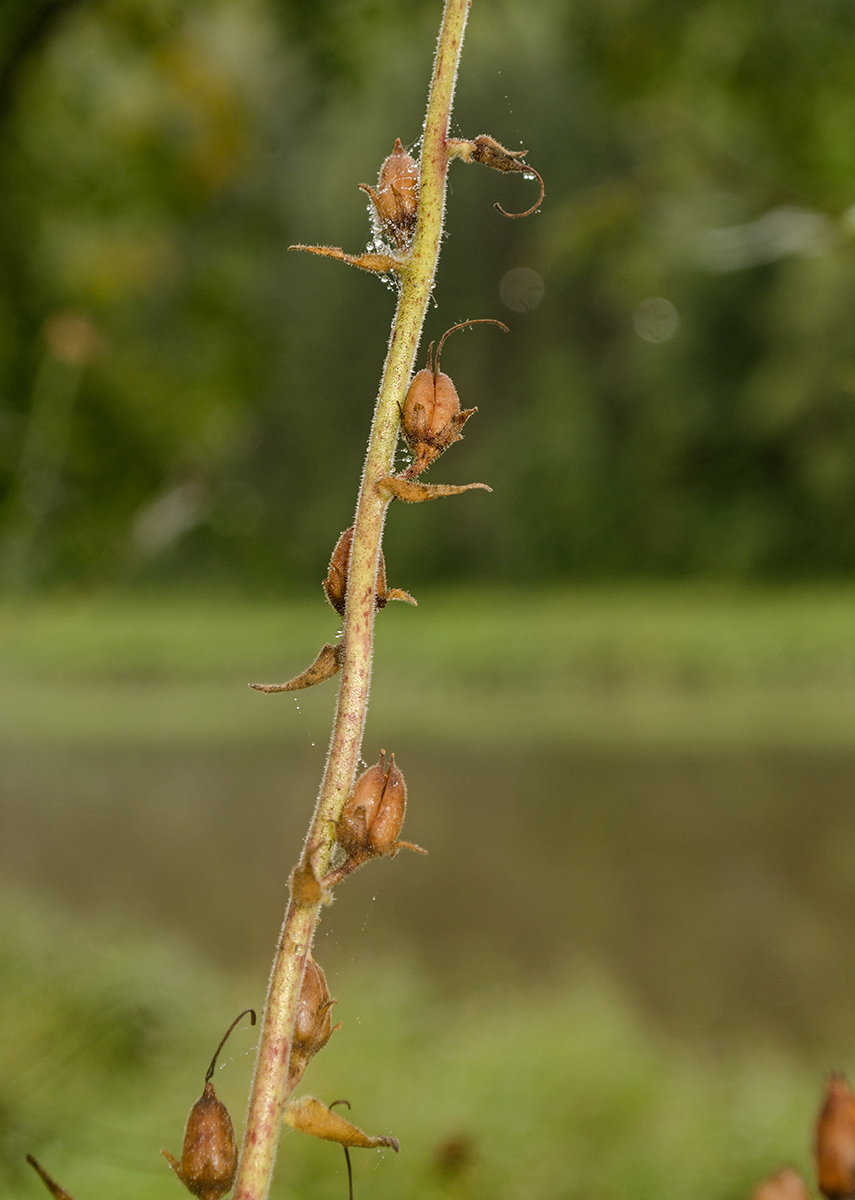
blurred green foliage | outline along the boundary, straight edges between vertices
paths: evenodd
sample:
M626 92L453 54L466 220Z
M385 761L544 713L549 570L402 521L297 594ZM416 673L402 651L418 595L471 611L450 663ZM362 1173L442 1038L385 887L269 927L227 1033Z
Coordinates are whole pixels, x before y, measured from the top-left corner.
M466 1198L627 1196L668 1200L736 1200L785 1160L808 1172L808 1132L821 1090L816 1073L789 1055L758 1044L689 1052L638 1023L621 996L593 976L548 986L533 978L525 989L488 989L450 1003L400 958L345 971L331 981L343 1027L309 1069L301 1092L351 1099L353 1119L370 1132L392 1131L401 1139L401 1155L354 1153L355 1195ZM6 890L0 897L1 1016L16 1036L4 1040L0 1169L4 1197L15 1200L44 1194L23 1158L30 1152L75 1196L119 1196L140 1200L181 1194L157 1152L160 1145L179 1150L186 1113L201 1091L203 1074L224 1025L242 1003L261 1003L254 986L224 981L176 946L153 945L127 929L71 926ZM287 1132L280 1148L272 1196L346 1196L344 1162L337 1146ZM256 1035L248 1026L235 1033L213 1082L239 1124Z
M511 336L480 329L450 344L444 361L466 404L481 408L463 443L433 470L436 480L486 479L496 492L390 514L386 557L407 584L470 573L508 579L635 572L790 575L843 572L855 566L855 98L855 10L843 0L577 0L479 0L472 12L455 113L455 131L525 145L548 185L542 213L521 222L503 220L491 206L526 207L534 184L454 164L445 252L427 339L466 316L508 317ZM319 579L337 534L348 522L394 299L376 279L333 263L284 253L289 242L324 242L359 251L369 234L359 182L371 181L395 137L418 141L439 0L6 0L0 22L0 572L8 590L94 579L228 576L249 584L302 587Z

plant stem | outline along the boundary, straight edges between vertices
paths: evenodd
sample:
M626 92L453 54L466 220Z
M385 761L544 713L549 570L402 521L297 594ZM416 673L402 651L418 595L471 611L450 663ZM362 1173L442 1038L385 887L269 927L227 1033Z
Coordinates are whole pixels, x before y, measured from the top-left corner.
M336 712L323 781L303 851L320 879L328 870L334 846L334 826L352 787L360 755L367 708L373 653L374 589L388 499L379 494L375 485L392 470L401 407L404 401L435 276L443 225L448 160L447 137L458 64L470 0L446 0L437 48L423 135L417 224L411 254L401 270L400 291L363 470L350 557L344 630L344 657ZM322 904L297 905L292 897L286 912L270 981L248 1111L234 1200L263 1200L269 1191L281 1124L293 1026L305 965Z

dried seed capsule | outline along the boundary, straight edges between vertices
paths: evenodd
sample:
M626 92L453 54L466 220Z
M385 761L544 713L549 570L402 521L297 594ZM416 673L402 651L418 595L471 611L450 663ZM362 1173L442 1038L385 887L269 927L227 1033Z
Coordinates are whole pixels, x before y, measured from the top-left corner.
M440 371L440 357L445 340L456 330L478 323L493 323L507 332L507 327L501 322L489 319L460 323L447 330L439 342L433 364L431 364L432 343L428 350L427 365L414 376L408 389L401 415L401 433L414 456L414 461L404 474L404 479L414 479L451 445L462 438L461 431L466 422L478 409L461 410L458 394L449 376Z
M379 236L392 241L398 249L405 249L412 239L417 217L419 189L419 165L403 148L400 139L396 139L393 151L383 163L379 174L377 190L366 184L358 185L372 199Z
M396 765L392 754L388 770L385 764L385 751L381 751L380 761L360 775L345 805L336 828L336 839L349 856L366 855L372 856L387 853L395 842L402 827L406 808L406 787L402 773Z
M323 583L326 598L332 607L343 617L345 611L349 566L354 530L354 525L341 534L332 555L327 576ZM406 592L400 589L391 589L387 587L384 557L381 550L375 585L375 607L380 610L391 600L403 600L416 606L416 601Z
M166 1150L160 1151L188 1191L202 1200L218 1200L232 1188L237 1168L237 1148L233 1125L226 1106L219 1100L211 1081L219 1053L235 1026L249 1012L253 1026L256 1022L256 1013L248 1008L238 1016L229 1028L218 1046L205 1077L205 1085L202 1095L192 1108L187 1120L180 1163Z
M331 1009L335 1001L331 999L323 971L309 952L307 959L295 1019L289 1064L288 1091L292 1090L300 1080L310 1059L325 1046L334 1031L340 1027L331 1024Z
M825 1098L817 1123L815 1148L818 1186L821 1192L831 1200L841 1200L845 1197L855 1196L855 1097L844 1075L834 1074L828 1081Z
M427 852L414 844L397 840L403 823L406 809L406 785L392 754L388 769L385 764L385 751L381 751L380 761L360 775L345 804L340 819L335 828L337 842L344 849L346 856L344 863L329 873L321 883L328 889L369 859L387 854L393 857L400 849L409 849L422 854Z

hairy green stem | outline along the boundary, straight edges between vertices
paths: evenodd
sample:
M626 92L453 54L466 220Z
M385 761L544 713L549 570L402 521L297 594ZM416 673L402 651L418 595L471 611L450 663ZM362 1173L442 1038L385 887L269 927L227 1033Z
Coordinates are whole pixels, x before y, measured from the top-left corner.
M334 828L355 779L366 716L373 654L374 588L388 498L378 493L377 482L391 472L401 412L436 271L442 234L449 153L447 139L456 75L470 0L446 0L436 54L422 142L418 216L412 251L401 271L400 291L362 475L349 568L344 633L344 655L337 706L325 772L303 853L319 878L327 873L334 847ZM233 1200L262 1200L268 1194L280 1131L293 1026L305 966L322 903L299 904L292 898L288 906L271 975Z

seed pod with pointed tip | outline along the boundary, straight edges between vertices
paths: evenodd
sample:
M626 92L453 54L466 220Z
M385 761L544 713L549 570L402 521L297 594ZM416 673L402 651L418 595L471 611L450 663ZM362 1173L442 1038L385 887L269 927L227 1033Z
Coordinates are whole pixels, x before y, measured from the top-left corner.
M406 787L403 776L395 764L393 754L387 769L385 761L385 750L381 752L379 761L360 775L345 805L336 828L336 839L349 856L364 854L373 855L385 853L395 841L402 827L406 806Z
M407 479L414 479L451 445L462 438L461 431L467 420L476 412L476 408L461 410L456 388L448 375L440 371L440 360L442 348L449 335L459 329L478 323L493 323L507 332L507 327L501 322L490 319L463 322L450 328L442 337L437 348L435 359L431 364L432 343L428 350L427 366L418 372L411 380L401 413L401 433L414 456L414 460L403 476Z
M185 1128L181 1161L179 1162L166 1150L160 1151L185 1187L200 1200L218 1200L230 1190L234 1182L237 1168L237 1148L233 1125L227 1108L218 1098L211 1082L218 1056L225 1042L238 1022L249 1012L253 1026L256 1022L256 1013L251 1009L246 1009L238 1016L228 1029L217 1049L206 1074L203 1093L191 1109Z
M406 785L392 754L388 769L385 763L385 751L381 751L380 761L360 775L343 809L342 814L335 828L337 842L344 849L346 856L344 863L329 873L323 882L326 887L332 886L365 862L372 858L385 855L394 856L400 849L409 849L422 854L427 852L414 844L397 840L403 823L406 809Z
M332 554L326 579L322 582L326 597L331 606L343 617L345 611L349 566L354 530L353 525L341 534ZM381 550L375 585L375 607L380 610L391 600L402 600L414 605L416 601L406 592L397 588L389 589L386 580L385 561Z
M295 1019L289 1065L288 1090L294 1090L311 1058L326 1045L332 1034L339 1026L333 1026L331 1020L331 1009L335 1001L331 999L323 971L309 952L307 959Z
M818 1188L830 1200L841 1200L845 1197L855 1196L855 1097L845 1077L835 1073L828 1081L824 1102L817 1121L815 1148Z
M403 148L400 139L396 139L393 151L385 160L380 169L377 190L366 184L358 185L372 200L381 237L391 240L398 249L405 249L412 239L417 217L419 189L419 165Z

